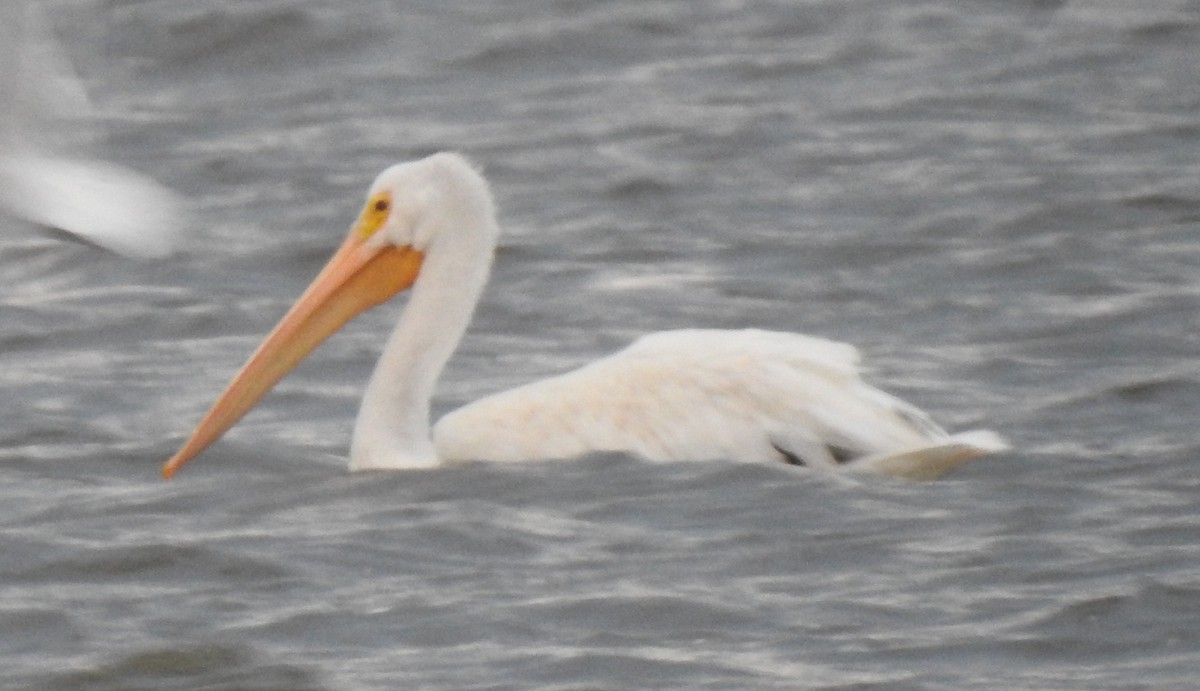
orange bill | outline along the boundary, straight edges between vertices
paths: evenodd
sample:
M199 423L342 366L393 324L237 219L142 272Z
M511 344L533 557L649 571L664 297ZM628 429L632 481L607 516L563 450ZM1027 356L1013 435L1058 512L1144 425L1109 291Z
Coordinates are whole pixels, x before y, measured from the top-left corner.
M329 336L361 312L385 301L414 284L424 256L419 250L387 244L371 247L367 241L370 231L365 233L361 223L356 225L342 245L302 295L236 375L179 451L163 465L162 474L168 480L186 463L218 439L254 406L280 380Z

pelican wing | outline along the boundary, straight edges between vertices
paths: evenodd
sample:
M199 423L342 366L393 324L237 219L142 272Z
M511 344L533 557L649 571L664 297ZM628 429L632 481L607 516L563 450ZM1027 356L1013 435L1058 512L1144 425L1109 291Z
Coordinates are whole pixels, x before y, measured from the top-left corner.
M435 446L443 460L510 460L569 457L596 450L622 451L653 460L724 458L745 461L773 461L828 468L844 464L886 474L920 476L899 462L863 462L948 444L952 438L917 409L864 383L858 376L858 352L850 345L794 334L760 331L685 330L656 333L642 338L623 351L565 374L488 397L448 414L434 429Z

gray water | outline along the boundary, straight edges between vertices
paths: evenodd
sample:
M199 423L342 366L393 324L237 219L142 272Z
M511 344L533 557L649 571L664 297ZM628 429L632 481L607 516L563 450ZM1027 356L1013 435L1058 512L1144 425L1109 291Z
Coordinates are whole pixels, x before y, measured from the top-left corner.
M105 157L155 176L190 200L187 248L169 260L139 263L42 236L6 218L0 254L0 671L7 689L1193 689L1200 667L1200 591L1198 298L1200 293L1200 2L896 0L601 2L530 0L491 3L280 0L53 0L49 13L103 115L99 134L61 133ZM792 330L853 342L863 350L873 382L920 405L950 429L987 425L1007 435L1014 450L972 463L938 483L838 479L793 468L714 461L657 465L608 455L564 461L351 476L344 467L356 401L398 306L371 311L325 345L224 439L167 484L157 470L341 239L374 175L386 165L450 147L486 167L506 231L490 287L437 395L436 410L592 360L651 330L690 326Z

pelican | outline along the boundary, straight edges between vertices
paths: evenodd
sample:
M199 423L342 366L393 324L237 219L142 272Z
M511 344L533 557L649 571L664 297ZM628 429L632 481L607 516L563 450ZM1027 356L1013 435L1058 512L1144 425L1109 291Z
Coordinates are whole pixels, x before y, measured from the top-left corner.
M178 452L162 468L166 479L220 437L316 346L358 314L411 287L411 296L370 377L353 431L350 470L423 468L460 461L511 461L570 458L592 451L619 451L655 461L709 459L785 463L828 469L853 469L916 479L933 479L972 458L1004 448L1003 440L986 430L950 435L916 408L861 381L857 370L858 354L852 346L800 335L753 330L680 330L645 335L625 349L579 369L484 398L452 412L430 427L430 402L440 374L464 334L487 281L499 233L492 196L484 177L462 155L445 152L387 168L372 184L364 208L338 250L235 377Z

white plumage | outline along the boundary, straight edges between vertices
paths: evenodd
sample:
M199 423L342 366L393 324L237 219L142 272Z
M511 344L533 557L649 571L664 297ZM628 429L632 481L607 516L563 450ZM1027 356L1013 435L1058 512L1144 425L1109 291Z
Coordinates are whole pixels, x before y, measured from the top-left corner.
M852 346L795 334L760 331L686 330L649 334L622 351L571 372L481 399L443 417L434 428L435 447L442 461L479 459L505 461L576 456L594 450L624 451L651 460L722 458L753 462L778 461L833 467L845 461L947 442L950 438L920 411L862 382L857 373L858 354Z
M366 207L341 249L253 356L182 449L163 469L167 476L223 433L322 339L360 311L411 285L412 296L386 345L368 385L355 426L350 463L352 470L412 468L466 460L497 461L567 458L594 451L620 451L656 461L712 459L795 464L827 469L854 469L919 479L935 478L970 459L1005 447L999 437L986 430L950 436L916 408L863 382L858 375L858 352L850 345L794 334L763 331L690 330L662 332L642 337L626 349L576 370L481 399L449 414L430 430L429 409L437 378L462 337L487 279L498 233L492 199L485 181L461 156L445 153L385 170L372 187Z

